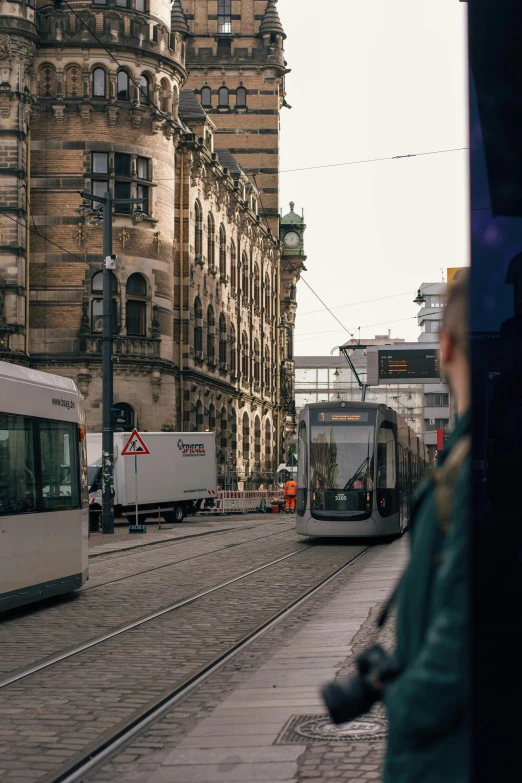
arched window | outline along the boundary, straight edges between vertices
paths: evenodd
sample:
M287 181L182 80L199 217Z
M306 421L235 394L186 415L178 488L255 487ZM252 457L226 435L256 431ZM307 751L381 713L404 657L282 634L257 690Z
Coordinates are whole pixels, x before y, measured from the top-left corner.
M236 333L235 328L233 324L231 324L230 329L230 371L232 375L235 375L237 371L237 352Z
M106 97L106 74L104 68L95 68L92 73L92 91L93 97Z
M81 69L78 65L72 64L66 68L65 77L66 97L73 98L79 97L83 95L83 81Z
M201 301L198 296L194 303L194 315L195 319L194 332L194 348L196 357L201 358L203 350L203 311Z
M236 108L247 108L247 90L243 87L239 87L236 92Z
M196 404L196 427L197 431L202 431L204 424L204 407L202 401L199 399Z
M142 74L140 78L139 88L140 98L140 103L144 105L149 105L150 95L150 85L148 77L146 75Z
M249 266L247 257L245 252L242 255L242 291L243 297L248 298L249 296Z
M250 456L250 424L248 414L245 412L243 416L243 420L242 433L243 436L242 441L242 452L244 460L249 460Z
M203 233L202 210L200 203L196 199L195 206L195 252L196 260L201 260L202 256L203 237Z
M39 70L39 95L42 97L56 97L57 89L56 68L51 64L47 63L41 66Z
M238 284L237 275L237 264L236 247L234 242L232 239L231 244L231 287L233 291L237 290L237 282Z
M229 89L223 86L219 90L219 105L218 103L219 108L229 108Z
M254 302L255 306L259 308L261 305L260 277L258 264L255 264L254 269Z
M208 232L207 249L207 253L208 265L209 269L215 269L215 222L212 213L209 213L208 218Z
M231 444L231 450L234 459L237 454L237 434L238 430L237 421L237 416L236 411L232 407L230 415L230 422Z
M256 415L254 425L254 434L255 456L255 461L260 463L261 457L261 422L259 416Z
M223 223L220 227L220 249L219 256L220 270L220 274L222 278L226 278L227 265L226 262L226 232Z
M216 410L214 404L212 403L209 407L209 429L211 432L215 432L216 428Z
M268 470L270 466L269 464L271 457L272 450L271 437L272 439L271 430L271 426L270 421L271 420L267 419L265 425L265 453L266 467Z
M270 391L272 384L271 376L270 355L270 351L268 346L265 347L264 366L264 382L266 391Z
M257 337L254 341L254 368L253 366L254 374L254 379L255 383L259 384L261 379L260 374L260 349L258 339L257 341Z
M141 274L135 273L128 278L126 289L127 296L126 307L126 327L128 335L141 336L146 336L146 300L147 288L145 279Z
M211 87L206 86L201 89L201 98L202 106L206 108L212 108L212 96Z
M103 289L104 273L100 271L93 275L91 282L91 291L93 295L91 302L91 328L92 332L101 333L103 330ZM110 275L111 281L111 288L113 297L112 302L112 329L115 334L118 332L118 303L117 299L118 287L117 279L111 271Z
M129 86L129 77L125 70L119 70L117 76L117 96L118 100L128 101L130 99Z
M227 331L226 318L223 312L219 319L219 361L222 368L226 367L227 359Z
M228 461L227 446L228 448L228 419L226 409L224 406L221 410L220 419L220 435L221 433L220 445L222 453L223 462L226 464Z
M207 310L207 359L209 363L215 363L215 316L213 307L209 306Z
M160 84L160 107L163 113L167 114L172 111L171 102L171 91L169 83L167 79L163 78Z
M249 376L249 351L248 338L246 332L243 332L242 339L242 372L243 380L248 380Z
M269 319L271 315L271 292L270 281L267 273L265 276L265 314L267 319Z

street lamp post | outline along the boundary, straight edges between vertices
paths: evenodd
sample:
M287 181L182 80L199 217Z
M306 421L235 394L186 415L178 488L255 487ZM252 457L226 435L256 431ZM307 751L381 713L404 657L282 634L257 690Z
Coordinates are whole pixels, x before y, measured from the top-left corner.
M145 199L113 199L111 191L107 191L103 197L84 192L79 193L84 200L78 211L86 215L94 212L85 205L89 202L102 205L94 215L93 225L100 226L100 212L102 213L103 241L103 322L102 345L102 534L114 534L114 456L113 433L113 340L114 332L112 298L112 284L111 271L116 268L116 257L112 252L112 217L114 204L128 205L133 204L139 205ZM145 214L137 207L133 218L135 222L141 222Z

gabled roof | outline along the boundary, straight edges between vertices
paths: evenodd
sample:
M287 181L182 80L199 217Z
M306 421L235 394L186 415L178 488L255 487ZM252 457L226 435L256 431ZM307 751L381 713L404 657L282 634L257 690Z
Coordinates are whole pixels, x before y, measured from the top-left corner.
M276 4L277 0L268 0L267 7L261 24L259 33L262 35L274 33L281 34L285 39L286 37L277 9Z
M178 32L186 35L190 34L190 32L184 12L181 5L181 0L174 0L174 3L171 9L171 32Z
M193 91L189 89L182 89L180 92L179 107L179 114L181 119L196 119L204 121L207 117L207 115Z

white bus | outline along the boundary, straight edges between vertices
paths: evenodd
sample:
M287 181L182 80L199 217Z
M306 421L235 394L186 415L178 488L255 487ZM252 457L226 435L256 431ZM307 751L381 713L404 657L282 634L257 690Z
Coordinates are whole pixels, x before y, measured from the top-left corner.
M70 592L80 587L88 577L88 498L83 397L72 380L0 361L0 612L48 597Z

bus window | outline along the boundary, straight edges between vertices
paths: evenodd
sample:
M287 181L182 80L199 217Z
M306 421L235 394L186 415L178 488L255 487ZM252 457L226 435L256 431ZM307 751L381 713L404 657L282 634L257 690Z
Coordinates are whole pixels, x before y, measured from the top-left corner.
M34 445L34 420L17 415L0 414L0 514L16 514L25 513L36 510L37 495L36 490Z

